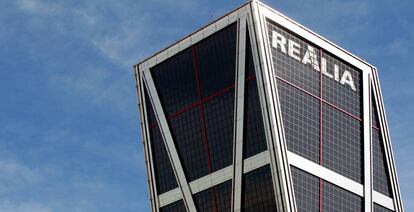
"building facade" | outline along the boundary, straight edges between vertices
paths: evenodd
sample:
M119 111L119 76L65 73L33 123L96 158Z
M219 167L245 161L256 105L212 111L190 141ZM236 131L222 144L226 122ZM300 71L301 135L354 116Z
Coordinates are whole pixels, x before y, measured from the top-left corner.
M330 211L403 211L396 171L376 68L258 1L251 1L158 53L134 66L137 85L141 126L152 211L168 212L183 211Z

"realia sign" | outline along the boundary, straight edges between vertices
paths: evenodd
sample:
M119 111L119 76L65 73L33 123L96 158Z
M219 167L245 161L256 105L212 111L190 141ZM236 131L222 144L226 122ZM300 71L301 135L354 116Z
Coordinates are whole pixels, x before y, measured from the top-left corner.
M349 86L352 90L357 91L353 79L352 74L347 70L340 70L338 64L333 64L332 67L328 67L327 63L327 59L322 57L320 60L321 64L320 66L318 56L315 52L315 48L309 45L307 46L305 54L301 56L300 50L301 46L297 43L290 39L286 39L286 37L279 33L273 30L272 35L272 47L280 50L280 51L301 62L304 64L308 64L312 65L313 69L316 71L322 71L322 74L334 80L343 85Z

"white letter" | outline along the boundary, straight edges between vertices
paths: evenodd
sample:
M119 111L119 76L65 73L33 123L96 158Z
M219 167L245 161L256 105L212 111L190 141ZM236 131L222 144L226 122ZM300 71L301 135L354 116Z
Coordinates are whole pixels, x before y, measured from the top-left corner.
M322 58L321 64L322 68L321 66L322 73L330 78L333 78L333 75L327 72L327 62L326 58Z
M338 65L335 64L334 67L334 79L337 81L339 81L339 69Z
M302 60L302 63L306 64L310 62L313 66L313 68L317 71L319 71L319 62L316 54L315 53L314 48L308 45L308 49L305 54Z
M285 49L286 42L286 38L282 35L279 33L275 31L273 31L272 42L272 46L277 49L279 45L281 50L281 51L286 54L286 47Z
M300 45L297 43L289 39L288 42L288 54L295 59L299 61L300 61L300 57L298 56L300 53Z
M349 85L350 86L352 90L356 91L356 90L352 77L351 73L349 71L345 71L342 76L341 80L340 81L341 84L345 84L345 83Z

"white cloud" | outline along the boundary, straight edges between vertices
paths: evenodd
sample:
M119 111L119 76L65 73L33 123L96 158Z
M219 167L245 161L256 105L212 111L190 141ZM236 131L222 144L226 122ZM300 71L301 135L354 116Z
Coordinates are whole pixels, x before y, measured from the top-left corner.
M29 12L33 13L38 14L48 15L55 14L61 10L62 8L62 6L58 4L49 2L47 2L40 0L20 0L16 1L18 7L23 10Z
M28 202L18 203L7 201L0 201L0 212L51 212L52 210L38 203L32 202Z
M2 190L16 186L16 184L23 184L21 185L34 183L42 179L42 174L37 169L31 168L22 164L20 164L14 161L0 161L0 168L1 172L0 179L0 190Z

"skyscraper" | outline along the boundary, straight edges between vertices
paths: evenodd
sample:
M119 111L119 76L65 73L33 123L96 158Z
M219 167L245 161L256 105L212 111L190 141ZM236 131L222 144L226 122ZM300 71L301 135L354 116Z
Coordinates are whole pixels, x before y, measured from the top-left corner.
M138 93L142 138L144 146L152 211L289 211L403 211L398 182L379 82L376 68L283 15L258 1L251 1L158 53L134 66Z

